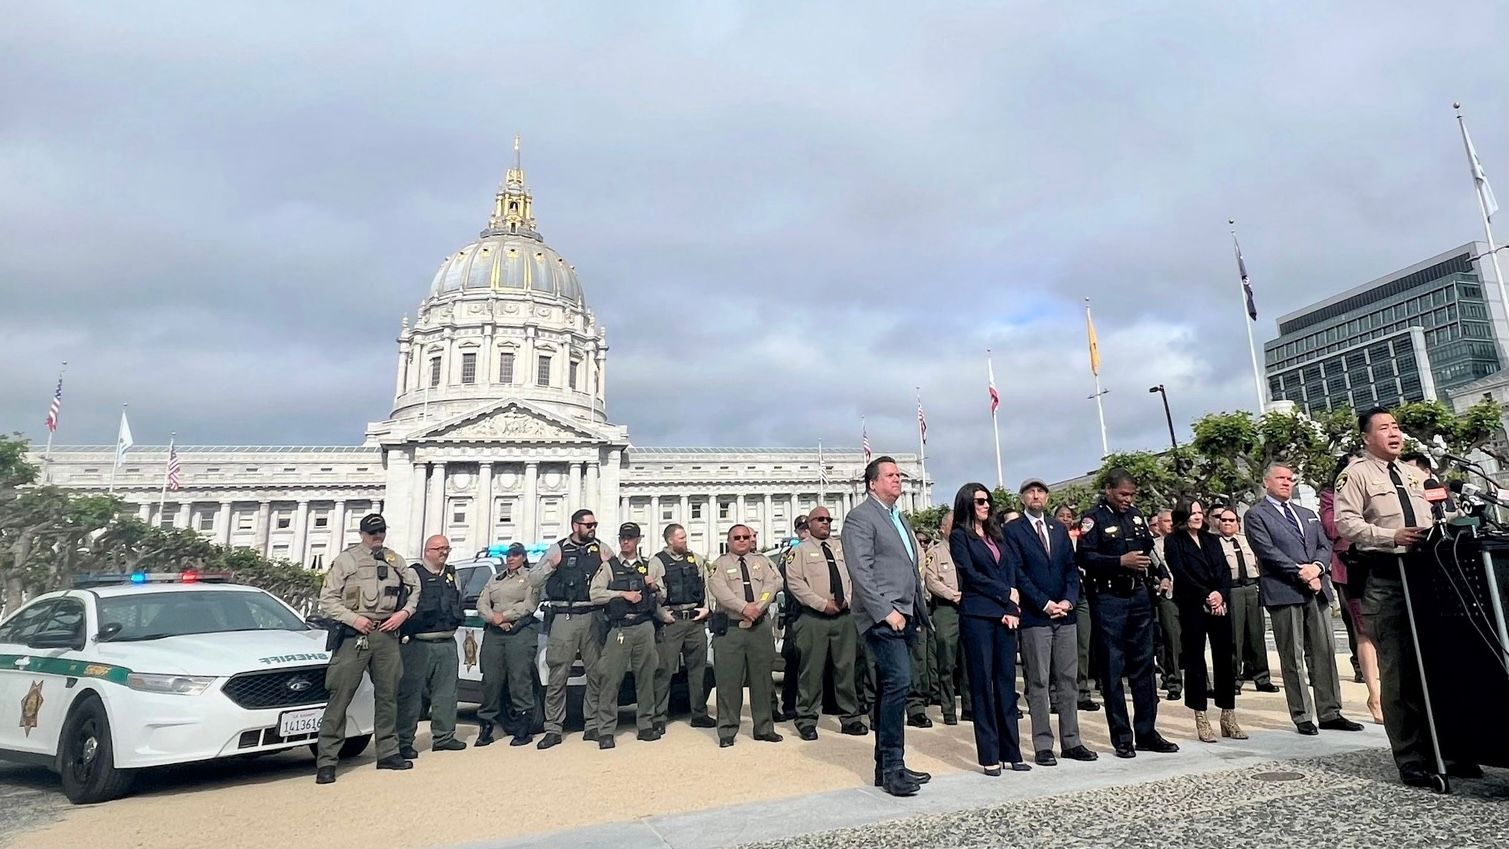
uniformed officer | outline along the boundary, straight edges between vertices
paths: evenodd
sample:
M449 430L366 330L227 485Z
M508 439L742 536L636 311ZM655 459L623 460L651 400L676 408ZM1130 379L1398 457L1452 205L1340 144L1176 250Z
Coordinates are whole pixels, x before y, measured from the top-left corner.
M427 539L420 563L410 567L420 585L419 602L414 614L400 628L403 671L399 692L398 715L398 737L402 756L414 760L418 755L414 743L424 694L429 693L432 751L464 750L467 744L455 738L459 665L455 641L455 632L465 620L455 570L446 563L452 547L444 535L435 535Z
M926 549L924 579L928 595L936 645L936 665L935 688L945 725L957 725L958 694L962 692L964 714L972 714L967 674L963 662L958 607L961 597L957 573L948 548L947 540L952 528L952 511L944 515L937 539Z
M910 642L911 664L911 682L906 703L906 722L908 726L922 728L932 727L933 723L926 713L927 706L936 696L938 671L936 634L932 628L918 629L915 640ZM925 531L916 534L922 556L918 556L919 581L925 583L927 561L926 551L934 542Z
M1335 483L1335 522L1338 533L1349 541L1353 564L1348 565L1349 588L1364 574L1365 584L1361 608L1377 646L1384 724L1402 782L1410 786L1431 787L1435 756L1426 724L1427 719L1418 658L1415 651L1401 574L1401 556L1424 539L1432 520L1432 505L1425 500L1422 472L1398 462L1404 438L1394 417L1382 408L1373 408L1358 416L1365 452L1339 475ZM1445 760L1448 775L1473 779L1482 775L1476 764Z
M767 558L753 550L753 532L747 525L737 524L728 530L728 552L717 559L707 581L717 608L712 618L714 668L717 691L717 722L720 748L733 746L739 728L744 686L748 685L755 740L778 742L784 738L774 730L771 706L773 663L775 654L769 609L781 587L781 575Z
M494 575L481 590L476 607L478 617L486 624L479 658L482 674L482 704L478 712L480 731L474 745L485 746L494 742L494 726L514 735L510 746L523 746L533 741L532 732L539 621L535 614L539 601L539 591L529 582L527 552L525 545L515 542L506 550L504 570ZM506 716L502 698L506 686L509 697Z
M1093 634L1092 613L1092 600L1086 588L1081 594L1080 603L1075 606L1078 659L1078 709L1082 712L1099 711L1099 704L1094 701L1090 688L1094 668L1098 663L1098 653L1092 652ZM1068 529L1072 543L1077 547L1080 530L1073 507L1062 503L1055 511L1055 518ZM1081 588L1088 587L1088 580L1081 565Z
M1150 575L1152 536L1145 520L1133 503L1138 486L1128 471L1118 468L1108 472L1103 501L1081 520L1081 532L1076 551L1077 562L1085 571L1093 599L1094 635L1103 657L1101 675L1110 735L1117 757L1133 758L1138 750L1167 753L1179 751L1177 745L1163 738L1156 730L1158 699L1154 677L1153 606L1150 588L1158 585L1167 575ZM1128 721L1123 685L1123 675L1131 685L1135 712L1134 725Z
M653 723L657 700L654 687L658 658L655 635L664 574L658 557L647 561L638 554L642 534L638 524L628 521L619 528L619 550L594 577L590 591L593 603L602 606L607 628L604 647L592 672L597 676L598 710L596 718L587 718L587 726L598 729L600 749L614 748L619 703L616 697L626 673L633 673L636 690L636 723L639 741L656 741L662 736Z
M834 699L840 714L840 733L861 736L869 732L859 711L854 680L854 644L859 637L850 612L851 587L840 540L831 537L832 517L824 506L818 506L806 517L807 538L793 548L786 567L787 603L796 611L786 636L788 643L795 646L796 662L787 666L788 676L799 681L795 723L802 740L817 740L816 726L822 708L825 672L831 662Z
M544 589L547 632L546 662L549 672L544 708L545 712L544 735L537 745L538 750L561 744L566 710L566 689L572 665L579 654L587 672L583 708L585 740L596 741L599 733L591 724L596 720L598 695L591 671L601 652L600 633L595 631L595 608L590 597L590 584L605 560L605 554L596 538L597 521L591 510L581 509L572 514L572 534L551 546L530 574L531 586ZM608 696L616 701L616 694Z
M668 718L670 681L677 668L685 666L692 727L713 728L717 722L707 713L706 670L707 640L707 622L711 608L707 593L706 561L688 551L686 530L679 524L670 524L662 531L666 547L655 556L664 577L663 583L665 591L662 608L668 620L662 631L659 647L659 663L655 678L656 711L654 720L656 731L664 733Z
M797 649L793 636L793 626L800 611L800 606L791 595L789 584L783 584L784 593L780 610L782 617L781 626L784 637L781 650L784 670L794 670L789 674L783 674L782 683L778 693L773 687L773 698L779 697L773 705L773 718L778 722L796 718L799 693L799 676L794 672L799 662ZM785 549L778 558L778 565L784 580L796 548L801 542L809 538L808 517L803 513L795 517L793 525L796 538L785 545Z
M1183 696L1183 676L1180 666L1181 638L1182 631L1177 606L1173 601L1171 582L1161 582L1152 589L1156 613L1156 661L1162 677L1161 684L1167 694L1166 699L1175 702ZM1161 509L1155 514L1150 528L1154 536L1154 544L1150 554L1153 574L1170 574L1164 552L1164 538L1173 532L1172 510Z
M396 726L398 688L403 673L398 630L415 611L421 591L416 577L393 550L383 547L387 527L381 514L364 515L359 525L361 542L342 552L330 563L319 598L321 613L350 629L329 662L325 683L329 696L320 728L317 749L317 784L334 783L339 750L346 737L347 709L364 676L369 670L374 688L374 723L379 769L409 770L413 763L400 755Z

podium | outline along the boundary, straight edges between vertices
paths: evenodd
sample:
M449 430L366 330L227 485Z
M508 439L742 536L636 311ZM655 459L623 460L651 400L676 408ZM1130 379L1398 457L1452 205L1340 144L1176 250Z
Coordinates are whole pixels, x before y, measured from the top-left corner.
M1505 606L1509 593L1509 534L1478 534L1466 528L1456 534L1434 537L1403 557L1403 573L1409 605L1409 619L1418 650L1430 732L1442 759L1509 768L1509 728L1503 720L1509 713L1509 612ZM1442 774L1438 786L1443 792L1450 787Z

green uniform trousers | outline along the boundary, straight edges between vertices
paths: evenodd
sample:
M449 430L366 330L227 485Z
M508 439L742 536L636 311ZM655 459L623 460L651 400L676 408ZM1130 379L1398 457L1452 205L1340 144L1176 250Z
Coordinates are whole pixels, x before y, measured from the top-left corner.
M1264 610L1260 602L1259 586L1255 583L1247 586L1232 588L1230 596L1230 610L1234 632L1234 646L1235 662L1233 666L1238 681L1251 680L1258 686L1272 683L1266 643Z
M934 694L937 674L937 655L935 630L930 628L920 633L910 642L911 666L911 684L906 703L906 715L909 719L926 715L926 708Z
M843 722L848 723L862 719L855 688L855 656L854 643L858 641L858 635L850 613L844 612L828 618L805 610L789 629L797 655L797 668L788 667L788 674L796 678L798 686L795 724L798 729L815 727L822 711L824 690L824 676L828 663L832 664L835 702Z
M613 735L618 724L618 693L626 673L634 674L636 694L636 726L641 732L653 729L656 706L655 677L659 660L655 638L655 624L647 620L633 624L609 629L606 642L593 670L597 679L598 709L596 719L588 718L586 727L597 729L600 735Z
M1161 638L1157 654L1162 676L1161 685L1164 690L1173 694L1180 694L1183 690L1183 676L1180 665L1180 659L1182 634L1178 608L1172 600L1159 594L1157 598L1157 611L1160 634Z
M503 697L506 689L509 699L507 708L515 721L530 717L534 708L535 663L538 643L538 628L533 623L539 621L531 617L526 626L518 630L506 632L490 625L485 629L479 660L482 677L482 703L477 715L479 720L507 728Z
M706 620L678 619L662 628L662 640L659 644L659 663L655 677L655 722L663 724L668 719L670 682L678 666L685 666L691 718L708 717L707 706L706 673L707 639Z
M738 628L738 620L731 619L726 635L713 637L714 669L717 692L717 721L719 738L734 737L740 727L744 688L748 686L754 734L759 735L775 733L771 707L772 679L775 654L771 620L769 615L749 628Z
M428 691L430 700L430 726L432 745L455 739L459 661L454 638L428 641L412 639L402 644L400 651L403 664L397 711L397 733L400 747L412 747L415 739L424 694Z
M971 698L966 667L963 659L960 632L959 614L957 606L937 603L931 615L934 630L936 649L936 665L935 688L944 718L955 717L959 699L962 694L962 711L972 713Z
M327 668L325 683L329 697L322 720L318 740L317 767L335 767L339 761L338 753L344 741L347 727L347 710L366 673L370 672L374 688L374 727L378 759L398 755L399 745L396 729L398 691L402 675L402 664L399 640L397 634L378 631L374 624L372 632L365 636L365 648L362 635L348 637L336 651Z
M1411 632L1404 587L1396 566L1390 569L1373 567L1368 576L1361 607L1367 631L1372 634L1377 647L1382 709L1385 727L1396 765L1401 772L1421 770L1435 772L1437 768L1434 750L1426 723L1427 715L1418 657Z
M548 676L544 707L545 713L544 732L559 734L563 732L566 713L567 685L573 663L579 654L586 674L586 685L583 704L584 724L589 731L596 717L598 696L592 669L600 655L601 647L595 626L596 613L558 614L553 617L547 642L546 657Z
M1076 618L1078 663L1077 682L1080 702L1092 701L1091 681L1093 665L1091 655L1093 647L1093 627L1090 598L1082 589L1081 597L1074 610Z

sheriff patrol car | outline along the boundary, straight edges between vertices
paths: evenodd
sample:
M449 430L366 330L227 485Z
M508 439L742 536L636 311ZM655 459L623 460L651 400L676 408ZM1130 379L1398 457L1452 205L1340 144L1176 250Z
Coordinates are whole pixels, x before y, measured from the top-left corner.
M311 628L289 605L259 588L208 581L191 572L81 580L77 588L40 595L0 624L0 712L12 710L11 718L0 719L0 758L44 764L60 772L63 792L74 803L100 802L126 794L138 769L270 752L314 743L326 703L324 631ZM368 746L373 729L372 689L365 679L347 714L343 757L356 756Z

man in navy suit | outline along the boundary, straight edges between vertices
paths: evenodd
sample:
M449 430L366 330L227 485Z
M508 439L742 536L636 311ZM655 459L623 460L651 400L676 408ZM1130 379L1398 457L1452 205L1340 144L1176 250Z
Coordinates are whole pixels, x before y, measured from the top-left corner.
M1049 496L1048 486L1041 478L1027 478L1019 489L1026 513L1004 527L1005 544L1020 565L1018 580L1021 602L1020 641L1032 727L1035 762L1043 766L1056 766L1049 707L1051 675L1054 707L1058 720L1062 756L1071 760L1094 761L1099 756L1082 744L1079 733L1076 696L1078 669L1077 619L1073 611L1080 600L1080 575L1075 562L1072 542L1065 527L1045 514Z
M1263 481L1267 496L1245 514L1246 536L1259 562L1259 586L1262 603L1271 620L1290 716L1300 734L1317 735L1320 729L1358 731L1364 726L1342 717L1340 691L1329 605L1333 596L1330 579L1331 545L1315 513L1291 501L1294 479L1293 470L1282 464L1270 464Z

